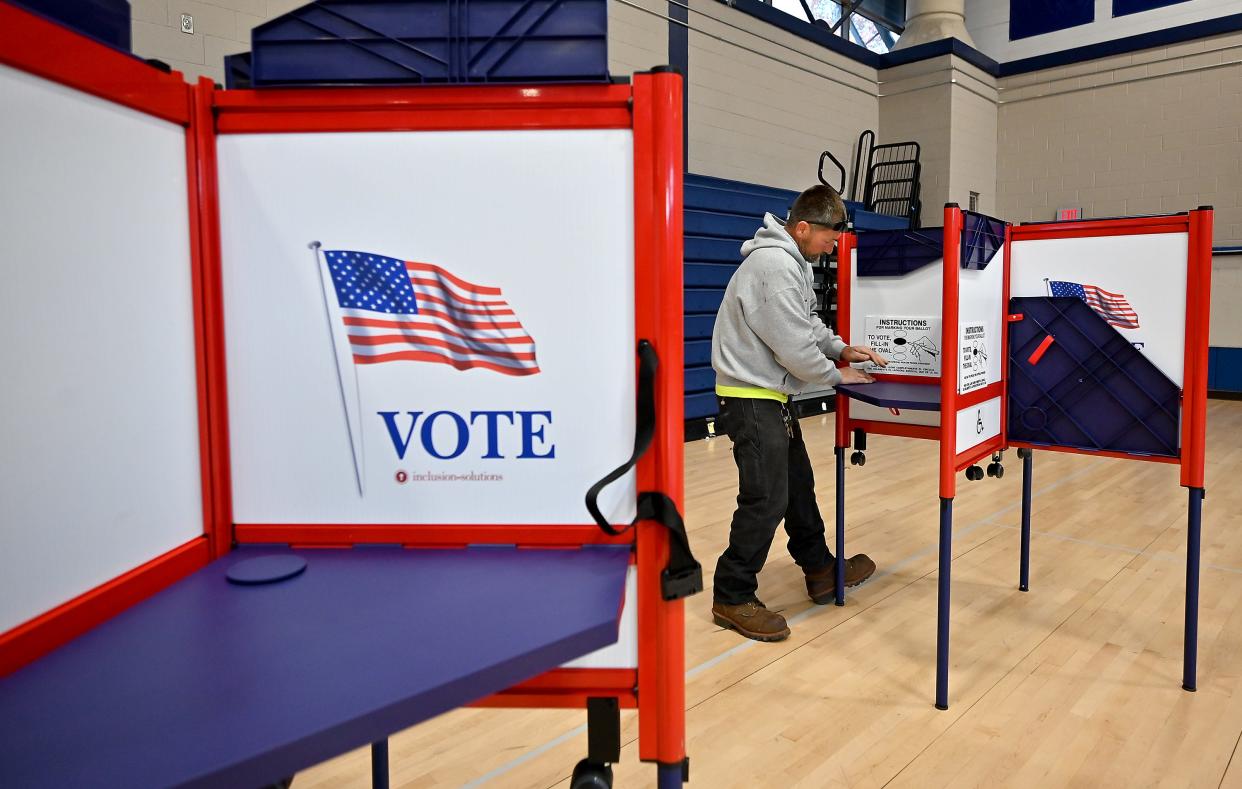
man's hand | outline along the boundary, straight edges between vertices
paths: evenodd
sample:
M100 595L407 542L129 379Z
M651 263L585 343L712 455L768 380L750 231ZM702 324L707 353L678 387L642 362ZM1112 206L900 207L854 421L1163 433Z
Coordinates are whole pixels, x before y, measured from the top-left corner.
M848 384L873 383L875 379L870 375L863 371L850 367L839 368L842 376L841 382Z
M884 357L868 346L848 346L841 351L840 360L850 363L863 362L871 362L883 368L889 363Z

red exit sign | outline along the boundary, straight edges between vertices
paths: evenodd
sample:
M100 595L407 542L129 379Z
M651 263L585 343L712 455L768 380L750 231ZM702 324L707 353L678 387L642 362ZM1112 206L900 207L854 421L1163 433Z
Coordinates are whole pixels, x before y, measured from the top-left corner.
M1057 209L1056 216L1056 221L1061 221L1078 220L1083 218L1082 207L1076 208L1065 208Z

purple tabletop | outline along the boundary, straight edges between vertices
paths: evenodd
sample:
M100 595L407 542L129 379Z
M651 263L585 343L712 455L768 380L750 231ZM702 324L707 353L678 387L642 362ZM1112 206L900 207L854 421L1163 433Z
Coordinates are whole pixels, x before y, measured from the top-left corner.
M408 550L397 547L366 547L349 550L303 550L308 567L296 577L270 584L241 585L225 580L226 570L247 558L294 552L276 548L238 550L0 681L0 787L260 786L537 675L616 641L629 555L625 548L590 547L579 550L523 550L481 547L458 550Z
M878 381L867 384L840 384L835 387L836 392L845 396L880 407L910 410L933 411L940 411L940 390L938 381L930 379L928 384L905 383Z

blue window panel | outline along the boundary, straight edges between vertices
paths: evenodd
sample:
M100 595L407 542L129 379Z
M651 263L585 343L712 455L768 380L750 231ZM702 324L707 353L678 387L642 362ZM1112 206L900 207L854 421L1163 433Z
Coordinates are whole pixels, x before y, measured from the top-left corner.
M1216 349L1216 369L1214 377L1214 387L1216 391L1235 392L1242 392L1242 348L1232 348L1220 347Z
M1115 17L1127 15L1186 2L1188 0L1113 0L1113 16Z
M862 0L861 11L865 14L879 20L887 26L900 29L906 21L906 0Z
M1070 28L1094 21L1094 0L1010 0L1009 40L1017 40Z

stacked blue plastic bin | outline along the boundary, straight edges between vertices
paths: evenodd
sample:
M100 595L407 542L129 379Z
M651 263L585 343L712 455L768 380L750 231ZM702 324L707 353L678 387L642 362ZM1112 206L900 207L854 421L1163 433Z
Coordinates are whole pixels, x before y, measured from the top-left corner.
M107 45L128 53L131 49L131 12L129 3L124 0L11 0L13 4L41 15Z
M253 29L251 82L255 86L295 85L596 82L607 81L607 14L605 0L318 0Z

